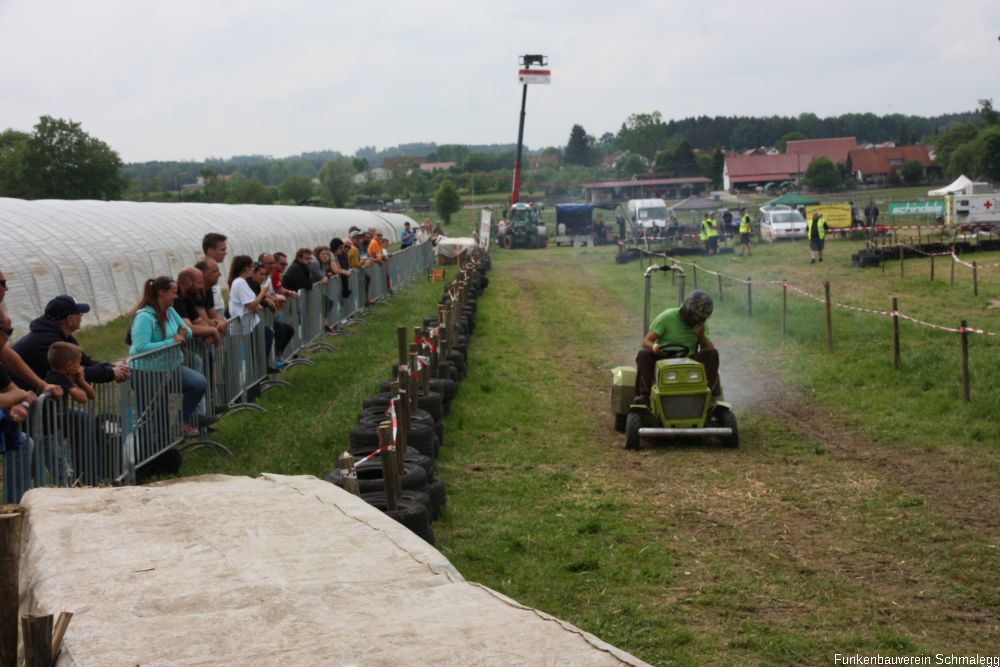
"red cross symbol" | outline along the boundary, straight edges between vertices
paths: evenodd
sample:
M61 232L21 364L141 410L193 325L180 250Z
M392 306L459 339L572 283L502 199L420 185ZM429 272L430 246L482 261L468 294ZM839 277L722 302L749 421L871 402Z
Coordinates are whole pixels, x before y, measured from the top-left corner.
M988 210L993 206L992 202L989 200L988 200L984 203L984 207Z

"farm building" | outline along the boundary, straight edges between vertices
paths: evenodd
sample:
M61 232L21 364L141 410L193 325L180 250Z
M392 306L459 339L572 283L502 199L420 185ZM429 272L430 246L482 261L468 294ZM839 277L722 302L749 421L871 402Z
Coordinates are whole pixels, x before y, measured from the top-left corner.
M900 170L905 163L916 160L926 170L933 167L928 145L923 145L902 146L864 149L857 149L850 151L847 164L850 171L860 182L870 184L882 184L898 179Z
M635 179L588 183L583 184L582 188L586 191L586 199L590 202L611 202L645 198L680 199L707 192L711 185L711 180L701 176L654 179Z

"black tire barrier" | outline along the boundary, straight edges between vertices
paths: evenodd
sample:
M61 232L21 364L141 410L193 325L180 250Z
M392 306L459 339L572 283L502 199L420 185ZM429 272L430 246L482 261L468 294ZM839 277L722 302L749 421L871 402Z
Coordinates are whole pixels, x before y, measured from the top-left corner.
M433 429L439 441L440 446L444 444L443 427L441 423L434 421L430 414L425 411L417 409L411 416L411 424L418 423L424 424ZM358 418L358 423L375 424L376 426L383 421L389 420L384 409L379 408L368 408L361 411Z
M377 465L362 465L357 467L357 480L360 493L376 493L384 490L384 478L380 460L372 459ZM400 476L400 483L403 490L425 491L428 485L428 479L426 471L419 464L407 463L404 459L403 470ZM343 488L343 480L342 471L338 468L333 468L327 473L325 480Z
M378 422L361 422L351 430L348 439L351 444L379 447ZM421 445L437 438L432 425L421 422L411 422L406 431L409 444L421 450Z
M442 417L442 407L441 394L432 391L429 395L422 395L418 396L417 403L418 408L426 411L434 418L435 422L440 422ZM384 392L367 398L363 399L363 408L374 407L380 407L385 408L393 397L388 392Z
M456 396L458 389L457 383L449 379L434 378L430 378L428 382L431 391L441 393L443 401L450 402ZM382 381L379 386L379 392L385 392L389 391L390 381Z
M428 509L420 503L407 500L400 500L395 511L389 512L386 503L373 498L369 504L378 509L406 527L431 545L435 544L434 534L430 525L430 515Z
M416 465L424 469L428 480L434 480L435 466L433 459L412 448L408 448L404 456L404 463ZM339 486L340 475L333 472L340 469L332 468L323 479ZM366 467L381 466L381 462L378 456L359 464L358 468Z
M447 504L447 496L445 484L442 480L436 478L432 478L428 486L427 492L431 501L431 506L432 518L436 519Z
M441 378L445 378L450 379L456 382L460 382L462 378L460 373L453 363L449 361L444 360L439 362L438 367L438 376Z
M862 268L879 267L883 260L880 254L860 252L852 255L852 262L855 267Z
M640 250L637 248L630 248L618 253L615 257L615 262L619 264L623 264L638 260L640 257Z
M440 442L436 436L431 441L418 443L412 443L408 444L407 453L413 451L436 460L440 450ZM378 445L359 443L349 443L348 450L354 457L366 457L377 449Z
M407 447L435 460L440 450L440 442L433 430L425 425L417 425L411 424L411 428L407 430ZM354 456L365 456L376 450L380 446L377 434L377 424L360 424L353 428L349 437L348 449Z
M431 523L437 518L438 514L435 512L433 500L429 494L425 491L402 491L400 494L400 500L414 501L420 503L427 509ZM387 505L386 495L383 491L377 493L361 494L361 499L374 506L381 506L383 507Z
M461 379L464 379L467 374L467 364L462 354L456 351L449 351L447 355L447 360L453 363Z

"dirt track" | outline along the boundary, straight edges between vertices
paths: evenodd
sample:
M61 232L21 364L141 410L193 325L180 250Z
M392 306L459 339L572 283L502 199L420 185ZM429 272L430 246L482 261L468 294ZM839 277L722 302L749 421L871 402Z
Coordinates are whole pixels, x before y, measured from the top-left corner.
M695 583L668 591L668 602L682 607L708 633L729 622L728 611L696 603L719 570L738 572L756 592L745 604L757 620L793 627L805 617L817 617L831 625L879 625L886 623L924 646L988 649L1000 640L1000 615L994 591L995 550L1000 533L1000 492L977 463L912 443L906 450L882 445L845 426L836 414L801 397L741 339L717 339L726 389L744 432L741 449L732 453L707 444L647 445L638 453L625 453L621 435L612 431L607 368L588 367L562 345L551 351L589 385L585 395L594 438L606 443L607 457L594 473L630 487L652 514L663 518L662 538L680 551ZM544 283L550 289L582 290L591 295L593 311L622 324L637 319L579 271L561 285L551 285L562 274L524 262L508 273L520 288L525 318L552 319L558 316L540 310L531 295ZM604 339L614 366L633 357L639 338L619 329Z

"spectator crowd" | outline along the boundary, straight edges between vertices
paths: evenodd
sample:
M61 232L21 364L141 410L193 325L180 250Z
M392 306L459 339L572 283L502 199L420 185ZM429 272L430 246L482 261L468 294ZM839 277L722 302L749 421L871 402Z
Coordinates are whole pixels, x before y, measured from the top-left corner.
M229 254L227 236L212 232L202 237L202 259L173 276L155 276L144 281L141 298L129 316L127 361L96 361L89 356L75 336L91 306L67 294L55 295L17 341L3 302L8 290L6 275L0 269L0 449L3 465L5 502L16 503L34 481L43 483L46 469L52 482L67 487L79 479L74 454L46 420L40 442L35 442L26 426L40 397L46 394L61 422L85 430L83 406L96 399L95 385L131 382L139 404L154 405L153 389L168 376L179 377L184 437L200 437L218 418L205 402L211 368L223 337L249 337L262 326L267 358L266 373L277 373L290 363L284 356L296 333L292 322L287 321L287 302L333 280L339 289L324 289L326 312L332 307L331 293L346 299L352 296L351 277L356 270L387 263L393 254L380 230L351 227L346 238L334 237L327 246L297 248L294 253L264 252L254 258L242 254L231 258L227 278L222 282L222 267ZM400 251L428 240L405 223ZM364 303L370 306L368 272L364 272Z

